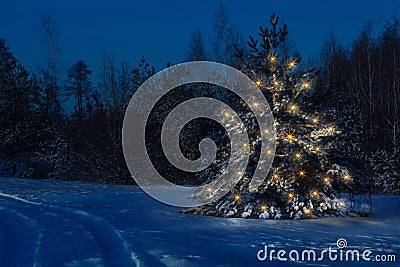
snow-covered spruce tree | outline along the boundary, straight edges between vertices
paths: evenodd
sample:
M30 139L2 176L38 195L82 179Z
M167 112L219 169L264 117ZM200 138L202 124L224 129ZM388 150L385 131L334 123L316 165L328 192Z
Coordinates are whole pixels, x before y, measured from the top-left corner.
M246 127L250 142L251 156L243 177L231 192L215 202L193 209L187 209L183 212L217 216L270 219L288 218L295 219L314 218L324 216L343 216L352 213L352 205L341 198L341 193L351 192L355 181L348 169L331 160L330 150L335 147L335 141L343 134L334 121L329 121L330 115L316 109L308 100L313 93L317 70L313 69L302 71L299 66L301 58L299 55L290 56L285 48L285 41L288 33L286 24L278 29L278 17L273 14L270 18L271 27L265 29L260 26L260 41L250 36L248 44L251 51L247 54L241 50L236 51L238 62L237 67L253 79L269 102L274 116L277 135L276 140L276 151L273 165L268 176L256 192L249 192L248 187L260 156L259 131L254 115L243 105L242 112L238 114ZM220 168L220 172L224 172L224 167L229 159L229 145L219 151L214 168ZM226 115L227 126L231 118ZM218 178L212 176L209 181ZM232 128L238 127L231 123ZM210 189L209 194L215 193Z

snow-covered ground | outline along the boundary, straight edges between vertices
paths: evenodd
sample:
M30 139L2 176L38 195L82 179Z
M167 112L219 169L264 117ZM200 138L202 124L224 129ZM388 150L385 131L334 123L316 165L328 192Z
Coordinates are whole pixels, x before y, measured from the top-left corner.
M356 265L379 266L400 266L400 196L373 196L374 213L371 217L329 218L297 221L277 220L230 219L178 214L179 208L168 206L149 197L136 186L122 186L42 180L32 180L9 178L0 178L0 266L195 266L265 266L280 265L349 266ZM329 247L336 249L336 241L340 238L346 238L348 245L347 249L358 249L362 252L369 248L372 252L370 259L377 255L396 255L397 262L361 262L329 261L327 256L324 261L281 262L277 260L260 262L257 258L257 253L267 245L269 249L289 251L295 249L300 251L313 249L318 252Z

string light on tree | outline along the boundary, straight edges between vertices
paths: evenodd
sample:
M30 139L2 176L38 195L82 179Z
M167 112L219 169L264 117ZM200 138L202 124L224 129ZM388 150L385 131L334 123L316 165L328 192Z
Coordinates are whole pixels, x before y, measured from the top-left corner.
M291 142L295 140L294 134L292 132L288 132L286 135L286 139L290 141Z
M346 182L350 181L350 176L347 174L346 173L343 177L343 178Z
M298 106L294 104L291 104L289 107L290 112L292 113L296 113L298 110Z

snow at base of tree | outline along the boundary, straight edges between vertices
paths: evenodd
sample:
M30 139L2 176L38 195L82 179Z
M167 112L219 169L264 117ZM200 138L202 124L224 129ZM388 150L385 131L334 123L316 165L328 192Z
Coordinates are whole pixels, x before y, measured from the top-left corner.
M259 220L236 218L219 218L208 216L197 216L179 213L180 209L163 204L148 196L136 186L106 185L48 180L34 180L10 178L0 178L0 266L249 266L266 266L270 262L258 262L256 253L266 245L272 246L276 249L322 249L336 246L336 241L340 238L345 238L352 249L371 249L374 254L396 254L399 258L400 230L400 196L373 196L373 214L368 217L337 217L303 220ZM278 216L280 212L268 210L261 214L262 219ZM349 266L349 262L335 262L335 266ZM384 266L398 266L397 263L384 263ZM275 264L295 264L273 260ZM332 265L332 262L320 262L325 265ZM357 266L371 264L359 262Z

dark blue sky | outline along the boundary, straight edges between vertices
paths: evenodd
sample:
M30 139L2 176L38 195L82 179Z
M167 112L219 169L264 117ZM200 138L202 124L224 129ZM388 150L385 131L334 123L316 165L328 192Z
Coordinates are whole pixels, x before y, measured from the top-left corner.
M117 61L124 56L133 66L143 54L158 69L165 66L165 62L179 63L185 55L188 41L195 27L199 26L205 34L211 33L214 12L218 4L217 0L190 1L178 0L151 0L147 1L123 0L85 0L2 0L0 12L0 38L5 38L20 62L32 68L40 63L43 52L40 46L40 20L47 12L52 14L59 30L63 52L63 59L66 66L82 58L95 68L99 64L101 53L104 49L114 54ZM227 8L231 19L246 39L249 34L256 35L260 25L266 25L270 14L275 11L288 26L290 37L301 54L306 58L317 54L322 42L329 32L334 32L342 42L350 44L361 28L369 19L379 24L382 15L390 16L399 10L399 0L337 0L333 1L311 0L270 0L248 1L231 0L223 2Z

